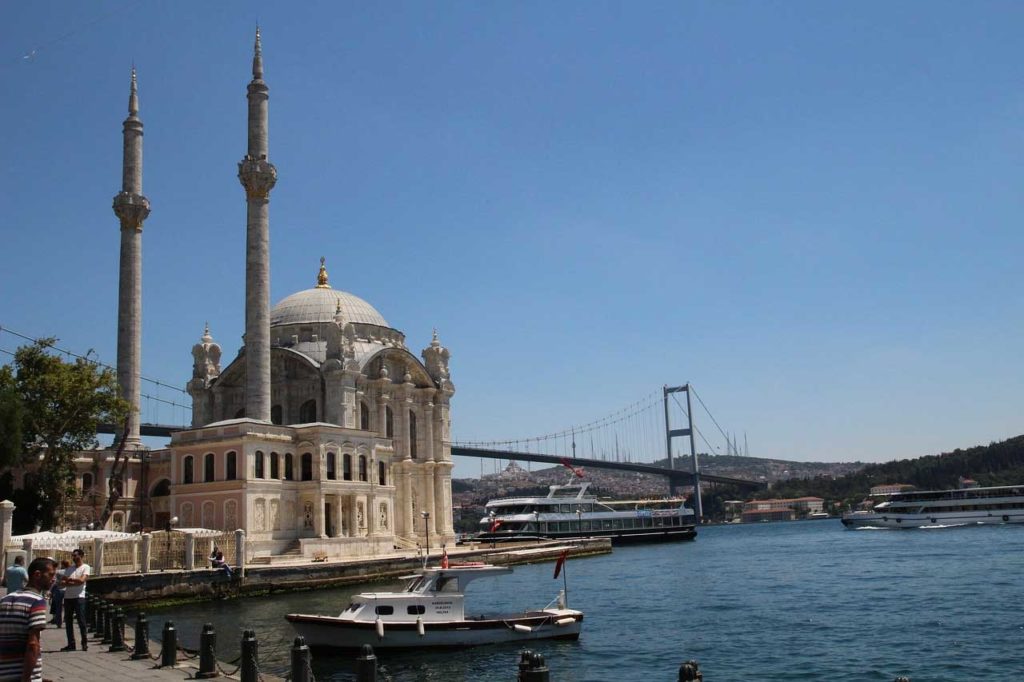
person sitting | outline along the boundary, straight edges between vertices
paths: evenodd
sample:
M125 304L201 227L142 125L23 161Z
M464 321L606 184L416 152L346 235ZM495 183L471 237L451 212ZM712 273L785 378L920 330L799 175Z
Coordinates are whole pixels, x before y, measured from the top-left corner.
M217 561L217 557L218 553L221 553L218 546L214 545L211 554L209 558L211 567L216 569L218 566Z
M218 550L215 553L211 562L214 568L217 568L222 570L228 578L232 578L232 573L231 568L224 559L223 552Z

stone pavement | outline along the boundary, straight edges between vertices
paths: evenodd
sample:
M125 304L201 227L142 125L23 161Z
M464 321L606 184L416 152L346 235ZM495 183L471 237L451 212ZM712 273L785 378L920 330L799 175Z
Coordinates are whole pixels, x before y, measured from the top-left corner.
M88 651L60 652L67 642L64 629L50 625L43 633L42 639L43 661L43 676L45 680L85 682L101 681L108 682L132 682L148 680L179 681L193 679L198 667L198 659L181 661L176 668L156 668L157 660L131 660L129 652L109 653L109 645L101 645L98 637L90 636ZM153 656L160 656L160 645L155 642L150 642L150 651ZM127 646L133 645L131 628L126 626ZM221 663L221 667L232 672L238 666ZM262 674L261 679L269 682L278 678ZM216 679L238 680L237 674L231 677L222 676ZM179 660L185 657L179 651Z

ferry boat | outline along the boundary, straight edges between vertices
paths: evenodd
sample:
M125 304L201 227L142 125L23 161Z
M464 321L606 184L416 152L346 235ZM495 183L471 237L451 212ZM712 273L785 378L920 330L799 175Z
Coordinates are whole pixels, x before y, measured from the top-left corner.
M483 542L512 541L590 537L609 537L613 544L660 541L693 540L696 536L694 510L684 507L684 499L616 501L599 501L595 496L587 494L590 481L550 486L547 496L506 498L489 501L485 506L486 516L480 520L481 531L474 539Z
M848 528L923 528L956 525L975 525L1024 523L1024 485L962 488L936 491L919 491L889 494L869 511L846 512L841 521Z
M521 642L543 639L578 639L582 631L583 612L566 608L563 590L552 603L542 609L511 614L465 615L464 587L475 579L512 573L512 568L479 563L452 564L446 567L429 567L416 574L403 577L407 582L403 590L395 592L369 592L356 595L339 616L287 614L286 618L311 648L322 649L359 649L366 643L377 649L457 648L496 643Z

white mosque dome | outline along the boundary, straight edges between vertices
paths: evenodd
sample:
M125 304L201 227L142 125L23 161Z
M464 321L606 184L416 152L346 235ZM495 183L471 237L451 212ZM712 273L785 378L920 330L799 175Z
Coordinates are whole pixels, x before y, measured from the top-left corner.
M270 318L271 327L296 324L325 323L333 323L339 310L345 322L361 323L386 327L391 327L380 313L366 301L350 293L324 286L319 286L292 294L275 305L271 311Z

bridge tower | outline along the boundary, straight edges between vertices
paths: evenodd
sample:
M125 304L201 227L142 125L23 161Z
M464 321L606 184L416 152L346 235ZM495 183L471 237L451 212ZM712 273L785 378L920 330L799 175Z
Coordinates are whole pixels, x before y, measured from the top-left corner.
M113 198L113 211L119 220L121 237L120 245L117 349L117 375L121 396L130 403L130 411L126 419L127 424L126 447L139 447L141 443L139 421L141 382L141 305L142 301L141 256L141 238L144 221L150 213L150 203L142 193L142 152L143 124L138 115L138 101L136 71L132 66L128 114L123 124L123 155L122 190Z
M663 386L663 392L668 465L670 469L674 469L672 441L674 437L689 437L694 489L694 510L697 523L702 521L702 507L699 464L695 447L692 407L689 384L676 387ZM688 420L688 428L682 429L671 429L669 417L669 395L685 391L687 400L686 412ZM670 479L670 494L675 495L675 486L674 479Z
M268 160L268 111L269 89L263 79L263 66L259 28L257 26L252 67L252 80L248 86L248 143L247 154L238 165L238 177L245 190L247 201L245 344L245 417L271 422L270 304L269 211L269 195L277 180L277 170Z

